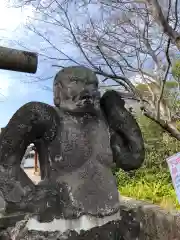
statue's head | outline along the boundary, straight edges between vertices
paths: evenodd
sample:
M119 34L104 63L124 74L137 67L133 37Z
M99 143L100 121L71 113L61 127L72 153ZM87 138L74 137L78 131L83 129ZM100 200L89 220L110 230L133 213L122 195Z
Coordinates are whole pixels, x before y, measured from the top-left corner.
M53 86L54 94L54 104L58 107L59 107L72 111L90 111L90 109L95 109L99 107L100 92L98 90L98 80L94 72L89 69L85 67L79 66L74 66L72 67L67 67L57 73L55 77Z

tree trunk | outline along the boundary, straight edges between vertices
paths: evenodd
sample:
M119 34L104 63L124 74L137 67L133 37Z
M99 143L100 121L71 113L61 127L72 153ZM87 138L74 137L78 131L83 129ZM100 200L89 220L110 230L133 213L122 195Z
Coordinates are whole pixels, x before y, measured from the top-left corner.
M150 119L158 124L167 132L173 137L180 141L180 131L178 131L178 129L174 126L172 122L168 122L162 119L157 120L156 117L156 115L151 112L144 109L143 114Z
M4 47L0 47L0 69L16 71L21 72L32 73L36 73L37 69L38 60L37 55L36 53L28 52L20 50L13 49Z
M158 1L159 0L146 0L146 1L149 5L151 9L152 14L156 22L162 27L163 31L176 45L179 50L180 50L180 33L176 31L176 30L171 27L164 15L160 5ZM176 20L177 22L177 19Z

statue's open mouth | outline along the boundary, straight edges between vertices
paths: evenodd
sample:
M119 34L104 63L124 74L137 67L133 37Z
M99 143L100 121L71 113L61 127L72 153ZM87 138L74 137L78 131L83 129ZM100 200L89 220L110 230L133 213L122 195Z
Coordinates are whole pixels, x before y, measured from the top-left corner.
M100 95L98 91L84 91L80 93L77 99L76 106L80 108L81 109L82 107L85 111L88 110L88 112L91 111L89 112L93 111L99 106L100 102L99 103L100 99Z
M88 94L85 94L81 96L80 97L79 99L83 105L91 105L95 102L94 101L92 96Z

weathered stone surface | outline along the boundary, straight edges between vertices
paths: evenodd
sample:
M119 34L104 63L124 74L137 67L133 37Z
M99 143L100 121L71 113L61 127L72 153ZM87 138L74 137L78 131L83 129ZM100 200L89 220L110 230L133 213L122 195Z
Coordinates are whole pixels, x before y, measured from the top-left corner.
M6 216L2 214L0 217L0 231L4 230L2 229L7 229L9 227L14 227L16 223L22 220L24 220L24 219L26 216L26 214L22 213L18 213L14 214L11 214Z
M17 222L17 225L13 227L12 226L7 229L0 231L0 239L3 240L21 240L19 239L38 240L40 239L45 240L49 239L52 240L58 239L61 240L82 240L86 239L87 240L91 239L92 240L96 239L101 240L131 240L135 239L142 240L180 240L180 214L177 212L168 212L155 205L142 201L138 201L133 199L122 197L120 202L121 214L122 219L121 220L108 223L105 225L100 227L96 227L88 231L83 231L79 234L73 231L67 233L62 236L59 232L47 233L49 232L40 232L34 231L28 232L25 228L28 220ZM19 237L21 238L15 238L16 234ZM68 234L71 234L68 239ZM5 227L7 227L7 223Z
M18 211L36 213L39 217L39 221L50 221L54 218L64 217L70 219L89 214L95 216L107 216L115 213L119 208L119 203L118 192L115 178L112 173L111 167L115 165L127 171L133 169L139 168L144 159L144 145L140 129L136 121L128 111L124 108L124 102L116 91L107 91L101 98L98 89L98 81L96 75L89 69L82 67L68 67L59 72L56 76L54 82L54 99L55 107L39 102L30 102L21 107L13 116L5 128L0 136L0 188L7 204L6 211L9 213ZM20 166L22 158L27 147L30 143L34 143L39 155L41 175L43 181L36 185L28 178Z
M5 201L4 200L2 192L0 190L0 213L2 208L3 209L4 209L6 205Z
M75 231L68 231L63 234L57 231L55 232L28 231L26 228L27 221L22 221L18 222L14 228L9 228L2 232L0 236L3 240L40 240L62 240L66 239L67 240L100 240L136 240L139 238L140 230L140 223L135 220L135 215L130 211L122 210L120 220L110 222L100 227L95 227L87 231L83 231L83 230L78 233Z
M113 166L124 169L126 171L139 168L144 160L145 153L143 140L141 131L136 121L124 106L125 104L120 95L115 91L108 91L101 98L98 88L98 81L96 75L89 69L80 66L65 68L56 75L54 82L54 101L55 107L39 102L30 102L21 107L13 116L3 131L0 136L0 189L6 202L6 213L20 212L33 214L33 219L37 220L35 225L52 226L53 219L61 219L69 221L83 217L92 216L98 221L110 216L114 216L120 209L119 196L115 177L111 170ZM20 166L22 158L27 147L30 143L34 144L39 155L39 159L42 181L36 185L30 180ZM87 232L91 237L96 231L101 233L99 239L103 239L108 232L119 231L120 236L124 237L133 234L133 227L127 228L132 221L127 216L123 216L126 212L121 211L124 220L108 225L97 228L97 223L90 220L92 231ZM61 226L56 225L58 232ZM17 226L13 231L18 232ZM34 239L30 235L29 239ZM81 235L76 238L81 238Z
M164 210L158 206L144 201L140 201L129 198L122 197L120 203L121 201L121 209L123 209L126 211L132 211L132 213L136 216L136 220L140 222L141 226L141 230L139 238L139 240L179 240L180 238L180 213L178 212L173 211L169 212Z
M142 201L138 201L133 199L122 197L120 202L121 214L122 220L110 222L100 227L96 227L92 229L87 231L83 231L79 234L73 231L68 232L62 236L59 232L47 233L49 232L40 232L34 231L28 232L25 228L27 220L18 222L16 227L11 227L3 231L1 229L0 240L20 240L24 239L33 240L46 240L48 239L53 240L57 239L62 240L66 239L67 240L95 240L93 239L102 240L131 240L135 239L142 240L180 240L180 214L177 212L168 212L155 205ZM14 238L17 234L18 238Z

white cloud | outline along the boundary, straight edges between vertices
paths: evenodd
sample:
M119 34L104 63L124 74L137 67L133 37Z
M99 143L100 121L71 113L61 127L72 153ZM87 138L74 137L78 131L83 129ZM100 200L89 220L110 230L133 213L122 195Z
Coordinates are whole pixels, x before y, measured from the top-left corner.
M8 75L4 74L3 73L2 75L0 71L0 100L2 100L8 96L10 91L10 87L12 86L12 82Z
M7 34L7 32L9 33L13 31L17 28L27 22L28 17L32 17L34 15L33 10L34 9L30 6L27 6L23 8L19 8L11 7L12 6L8 5L7 0L0 0L0 29L5 31Z
M11 40L16 37L16 40L20 40L22 36L23 38L24 32L23 25L28 21L28 17L32 17L34 15L33 10L34 9L30 6L25 7L22 9L23 8L18 8L12 7L9 5L7 0L0 0L0 39L2 39L1 45L5 45L4 44L3 40L7 39ZM15 74L19 74L11 71L5 71L0 69L0 102L3 98L7 97L12 94L13 96L17 94L23 96L29 93L26 86L17 79L15 79L19 77ZM11 45L8 47L12 47L11 42L7 42L6 46Z
M36 90L36 92L40 89L35 89L34 90L34 85L21 82L20 79L20 75L17 73L13 73L8 71L0 70L0 101L4 100L9 97L12 96L16 98L22 98L32 93L33 91L33 94Z

